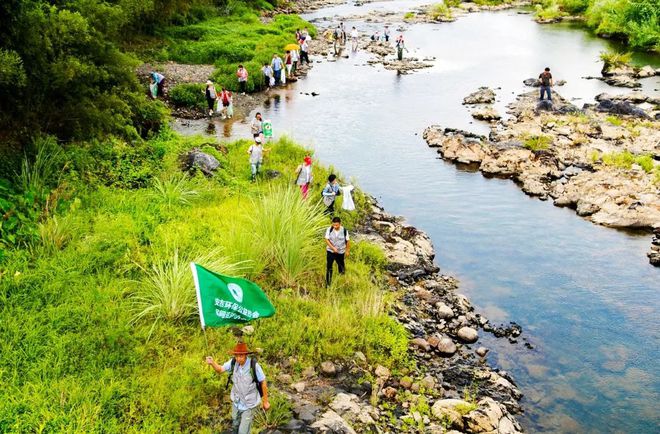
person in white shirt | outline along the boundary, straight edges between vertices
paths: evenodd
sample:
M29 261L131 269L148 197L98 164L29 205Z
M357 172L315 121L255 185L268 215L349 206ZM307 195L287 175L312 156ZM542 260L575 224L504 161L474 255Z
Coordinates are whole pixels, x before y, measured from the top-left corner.
M353 51L357 51L358 47L358 40L359 36L358 32L355 27L352 27L351 34L352 49Z
M269 149L264 149L262 145L262 141L260 136L254 138L255 143L248 148L249 160L251 168L251 179L254 183L258 174L263 163L263 157L264 153L269 151Z
M333 263L337 262L339 274L345 274L345 257L349 256L350 248L350 237L347 230L341 225L341 219L335 216L332 220L332 226L326 230L325 236L326 248L326 256L327 260L326 265L326 286L330 286L332 280L333 268Z

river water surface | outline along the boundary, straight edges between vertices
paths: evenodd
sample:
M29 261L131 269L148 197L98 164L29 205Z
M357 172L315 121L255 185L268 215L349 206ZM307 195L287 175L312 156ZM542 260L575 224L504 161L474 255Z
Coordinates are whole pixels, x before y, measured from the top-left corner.
M470 14L448 24L419 24L406 27L404 32L411 54L417 57L436 56L435 66L407 76L366 65L368 54L359 51L347 59L317 63L308 77L279 94L259 110L272 121L276 135L285 133L312 148L320 161L334 164L346 178L353 178L362 188L377 197L389 212L401 215L431 236L442 272L455 275L475 306L495 323L517 321L534 350L481 334L480 344L490 347L489 362L512 373L524 394L525 414L519 418L529 432L620 433L658 433L660 390L660 316L660 269L649 265L645 254L651 245L649 234L632 234L596 226L576 216L572 210L556 208L550 203L527 197L511 181L483 178L480 174L460 170L438 159L421 138L422 130L433 123L487 133L487 125L474 121L460 101L481 85L497 88L499 112L523 90L522 79L536 77L545 66L550 66L556 79L566 79L567 85L554 89L579 106L601 92L623 93L599 81L580 78L601 73L598 53L611 45L569 25L541 26L515 11ZM358 8L347 4L314 12L307 19L362 13L369 9L408 10L421 2L396 1L368 4ZM247 124L233 124L232 136L249 137ZM657 94L658 78L644 80L644 90ZM369 32L383 25L347 22ZM640 57L636 60L660 67L658 58ZM183 132L198 131L193 123ZM303 95L314 91L320 96Z

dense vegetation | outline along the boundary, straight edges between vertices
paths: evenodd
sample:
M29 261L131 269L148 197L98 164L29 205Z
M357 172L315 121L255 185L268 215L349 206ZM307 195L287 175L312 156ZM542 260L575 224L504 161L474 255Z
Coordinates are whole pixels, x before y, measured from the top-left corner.
M407 338L405 330L385 314L388 297L382 290L385 259L379 248L362 242L354 247L346 274L326 290L323 280L324 250L321 233L330 224L319 208L319 185L305 203L291 183L293 169L306 152L284 138L272 146L265 167L283 172L281 178L250 183L246 156L247 140L214 146L201 139L181 139L165 130L133 153L125 142L69 147L61 151L52 140L39 141L41 162L28 161L21 176L28 184L15 186L24 194L28 188L51 198L52 207L24 237L20 248L7 248L0 269L0 432L140 432L217 431L227 405L221 403L225 382L202 362L208 352L222 360L234 337L225 329L207 331L208 347L199 326L188 262L193 259L216 270L255 279L267 292L278 311L275 317L258 322L250 343L265 350L261 356L272 380L278 374L274 364L292 356L294 376L323 360L348 358L362 350L371 362L399 368L406 365ZM217 157L223 166L214 178L184 174L178 167L178 154L196 146ZM343 216L350 230L365 210L365 198L359 193L355 199L361 211ZM328 173L316 165L315 179L322 179ZM98 166L99 152L106 153Z
M544 19L550 19L568 15L577 16L583 16L587 25L599 35L620 38L627 42L631 47L636 49L660 52L660 3L656 0L541 0L536 2L539 9L536 15Z
M0 371L0 432L218 432L230 406L223 404L224 380L202 362L207 353L223 359L235 338L225 329L200 332L188 262L195 260L215 270L252 279L265 289L279 313L258 323L249 343L264 349L261 356L271 381L278 375L277 363L287 359L295 379L304 368L328 359L346 359L361 350L370 362L403 369L408 365L406 331L386 314L391 295L383 290L385 258L378 247L362 242L354 246L345 276L338 276L330 289L325 289L323 230L330 224L319 204L319 184L304 202L291 182L292 172L307 151L284 139L274 144L265 165L284 174L281 178L250 183L245 140L219 145L200 138L182 139L167 129L168 109L160 102L151 100L135 72L140 62L173 60L216 65L215 79L233 89L236 64L245 63L252 74L251 89L260 65L291 41L294 30L307 24L295 16L260 17L260 10L272 10L276 2L223 0L9 0L0 3ZM215 156L222 164L214 178L180 171L179 156L195 146ZM195 105L202 94L198 84L172 89L174 102ZM368 208L364 195L356 194L357 211L343 216L350 231ZM275 383L271 417L286 417L287 407L278 396ZM328 172L315 164L315 178L321 181Z

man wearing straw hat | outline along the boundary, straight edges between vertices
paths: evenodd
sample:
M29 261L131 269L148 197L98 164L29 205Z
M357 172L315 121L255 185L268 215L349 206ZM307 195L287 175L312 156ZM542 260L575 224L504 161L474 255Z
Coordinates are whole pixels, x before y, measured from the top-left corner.
M253 353L249 351L246 343L238 342L231 353L233 357L222 365L217 364L211 356L206 356L206 362L218 373L228 372L232 385L230 397L232 401L232 434L249 434L255 413L261 403L264 410L268 410L270 406L265 374L256 359L248 356Z

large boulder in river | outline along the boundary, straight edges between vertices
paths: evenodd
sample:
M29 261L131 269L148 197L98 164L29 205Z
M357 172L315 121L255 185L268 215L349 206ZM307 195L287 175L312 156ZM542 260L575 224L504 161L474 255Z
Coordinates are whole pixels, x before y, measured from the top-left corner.
M474 118L478 120L491 121L495 121L501 118L500 114L497 112L493 106L488 105L488 106L481 107L474 110L471 114Z
M621 115L627 115L641 118L646 119L650 118L648 114L641 109L637 107L626 101L601 100L595 108L596 111L609 113Z
M197 169L201 170L205 175L210 176L220 167L219 161L213 156L200 151L201 150L195 148L183 157L183 169L189 171Z
M491 104L495 102L495 92L491 89L487 87L480 87L479 90L471 94L464 98L463 104Z

